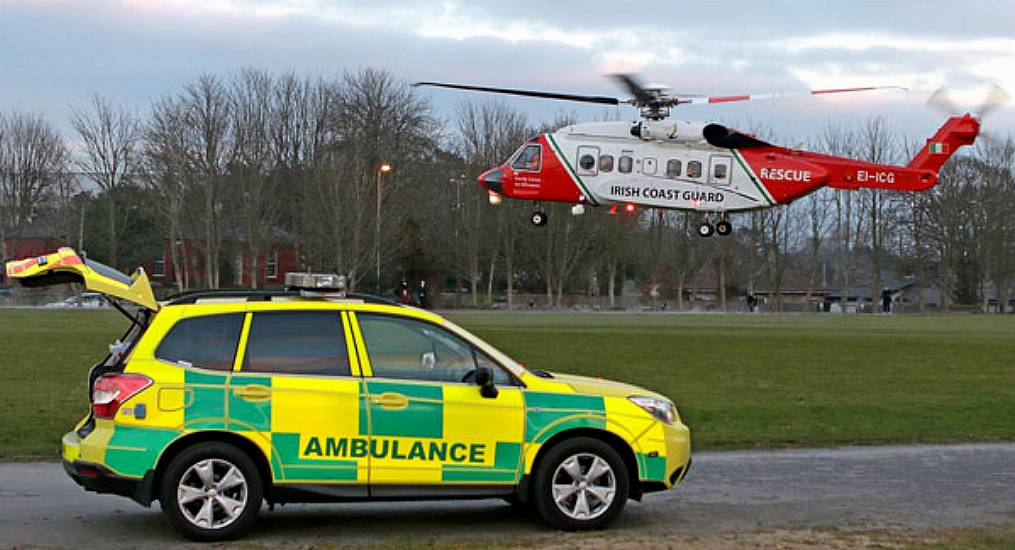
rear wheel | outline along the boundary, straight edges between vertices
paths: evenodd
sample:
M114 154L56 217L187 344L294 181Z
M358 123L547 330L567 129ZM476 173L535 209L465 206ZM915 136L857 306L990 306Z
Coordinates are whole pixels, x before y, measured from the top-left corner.
M622 459L612 447L597 439L580 437L564 441L550 449L539 465L535 480L533 497L536 509L543 520L552 527L564 530L583 530L603 528L613 521L622 510L628 497L629 489L628 472Z
M225 443L208 442L197 444L184 450L169 463L162 477L159 490L160 502L165 520L172 528L187 538L198 541L220 541L236 537L250 525L258 513L262 501L263 489L258 471L250 457L238 448Z

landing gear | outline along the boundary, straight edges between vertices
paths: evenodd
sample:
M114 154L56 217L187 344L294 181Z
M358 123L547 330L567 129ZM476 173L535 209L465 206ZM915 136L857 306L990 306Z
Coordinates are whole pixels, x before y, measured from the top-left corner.
M530 220L533 225L538 226L545 226L548 220L548 216L547 213L541 210L535 210L531 215Z
M715 234L722 236L727 236L731 234L733 229L732 224L728 221L726 213L705 213L701 223L698 227L698 233L700 237L710 237Z

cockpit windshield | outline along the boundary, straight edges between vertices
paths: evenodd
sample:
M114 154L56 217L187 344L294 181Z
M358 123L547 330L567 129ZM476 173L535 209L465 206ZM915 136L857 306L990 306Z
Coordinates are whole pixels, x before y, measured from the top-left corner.
M511 167L516 170L531 171L539 171L541 158L541 146L537 144L531 144L524 146L517 155L511 164Z

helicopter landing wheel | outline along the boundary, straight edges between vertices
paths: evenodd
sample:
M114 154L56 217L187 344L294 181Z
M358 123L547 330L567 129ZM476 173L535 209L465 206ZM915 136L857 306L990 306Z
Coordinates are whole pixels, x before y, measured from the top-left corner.
M731 223L725 220L717 222L715 227L716 233L721 236L726 236L732 233L732 227Z
M530 219L531 223L536 226L545 226L548 220L548 216L545 211L537 210L532 213Z
M698 227L698 233L700 237L711 237L715 232L715 228L712 224L707 221L703 221Z

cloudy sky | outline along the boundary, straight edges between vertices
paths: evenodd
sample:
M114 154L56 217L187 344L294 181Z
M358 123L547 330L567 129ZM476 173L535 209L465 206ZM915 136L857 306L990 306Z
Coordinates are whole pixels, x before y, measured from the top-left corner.
M733 122L752 129L767 128L784 142L804 140L830 121L860 121L869 116L885 116L893 127L911 136L928 136L941 122L943 116L923 105L930 91L947 82L960 102L972 108L992 81L1015 93L1015 4L1003 2L873 1L659 2L544 1L291 0L0 0L0 109L42 112L67 133L69 106L84 104L93 93L108 94L144 110L151 98L175 91L204 71L225 74L246 66L327 76L366 66L383 68L408 81L423 79L625 96L604 74L637 71L646 80L666 83L679 93L730 94L865 85L909 86L910 92L876 92L832 99L814 99L680 109L677 118ZM587 120L603 114L603 109L530 99L512 99L509 103L539 121L564 108ZM465 93L427 90L441 116L450 117ZM992 118L987 125L1002 133L1015 131L1015 110L1009 107ZM635 111L623 107L620 115L633 118Z

